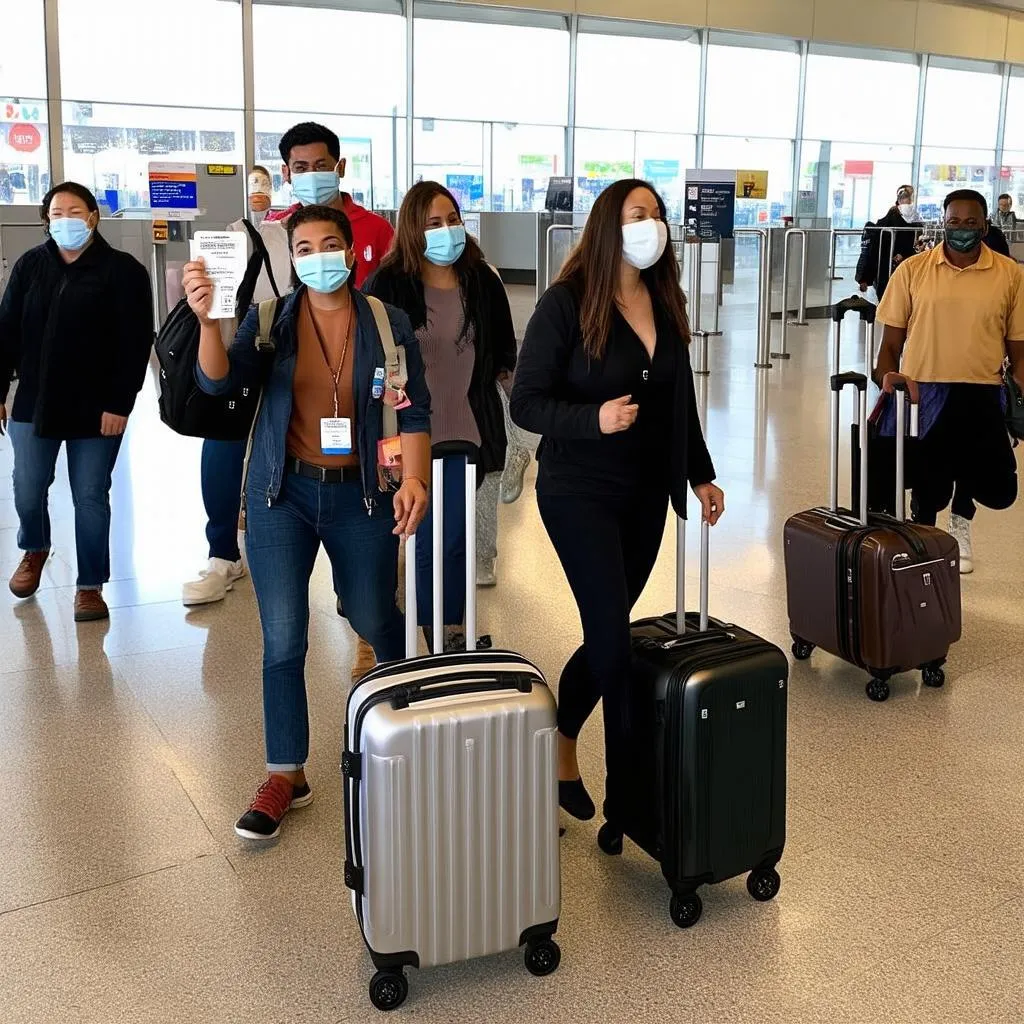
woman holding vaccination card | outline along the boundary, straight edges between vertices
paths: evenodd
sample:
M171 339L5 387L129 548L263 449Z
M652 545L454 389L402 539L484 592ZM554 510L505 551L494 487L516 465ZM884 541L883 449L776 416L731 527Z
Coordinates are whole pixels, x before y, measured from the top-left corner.
M153 338L152 297L147 271L134 257L110 246L98 232L100 217L96 197L81 184L67 182L50 189L40 209L48 240L25 253L14 265L0 307L0 435L8 427L14 451L14 499L19 520L18 543L24 555L9 584L15 596L26 600L37 592L52 543L47 499L61 446L65 445L75 514L77 581L74 610L75 622L106 619L109 613L101 592L110 575L109 538L111 517L109 497L113 469L136 397L144 381ZM7 395L15 371L19 379L8 424Z
M372 645L379 663L399 659L404 653L404 627L396 602L399 537L413 534L426 513L430 462L429 397L417 341L403 312L380 305L396 347L404 349L406 380L392 380L377 371L388 365L372 302L352 289L350 278L355 259L351 226L344 212L312 204L294 212L287 227L297 289L274 305L252 307L227 352L210 309L214 286L201 260L187 264L184 276L185 293L202 326L196 375L200 386L212 395L229 391L240 380L263 381L262 405L255 421L245 482L246 550L262 623L264 720L268 777L234 828L245 839L264 840L276 837L287 810L308 805L313 797L304 773L309 737L304 669L308 638L310 577L321 543L329 556L338 593L353 628ZM398 441L384 436L384 405L397 409ZM274 311L268 340L261 338L261 318Z

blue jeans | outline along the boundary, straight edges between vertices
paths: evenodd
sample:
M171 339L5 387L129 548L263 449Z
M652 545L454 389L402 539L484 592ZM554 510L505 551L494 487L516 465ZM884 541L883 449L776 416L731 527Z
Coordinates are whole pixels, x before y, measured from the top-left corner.
M123 437L98 437L63 441L37 437L31 423L10 421L9 432L14 452L13 486L16 510L19 518L18 546L25 552L51 551L51 527L48 509L48 491L54 480L56 464L62 443L66 444L69 479L74 506L78 590L99 590L110 578L109 538L111 515L109 497L112 474Z
M354 630L372 646L379 663L404 657L404 623L396 603L398 546L390 498L377 494L377 510L368 516L359 482L328 484L289 473L285 475L277 502L268 508L264 493L247 492L246 554L259 608L263 637L263 698L267 769L272 772L297 771L307 762L309 742L308 712L304 670L308 645L309 581L321 543L327 552L345 612Z
M465 506L465 458L446 458L444 465L443 498L444 503L443 542L444 591L442 608L444 626L458 626L463 624L466 598L465 572L466 553ZM416 563L417 617L419 626L432 626L433 591L432 586L434 506L432 502L417 532Z
M205 440L202 447L201 466L201 489L207 517L206 534L209 546L209 557L235 562L241 558L238 543L238 527L243 468L247 443L243 441Z

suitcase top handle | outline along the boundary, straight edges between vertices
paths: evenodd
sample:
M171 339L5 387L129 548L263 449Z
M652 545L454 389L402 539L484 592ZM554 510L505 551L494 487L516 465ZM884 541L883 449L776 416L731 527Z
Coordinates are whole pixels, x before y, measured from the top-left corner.
M479 462L479 446L468 441L452 440L434 444L431 449L432 459L436 460L448 458L463 458L469 463L475 465Z
M857 312L861 320L867 323L874 323L876 314L876 306L861 296L855 295L832 306L832 318L835 323L840 323L849 312Z
M833 392L840 392L848 386L854 386L859 391L863 392L867 390L868 381L865 374L853 371L833 374L830 378L830 387Z

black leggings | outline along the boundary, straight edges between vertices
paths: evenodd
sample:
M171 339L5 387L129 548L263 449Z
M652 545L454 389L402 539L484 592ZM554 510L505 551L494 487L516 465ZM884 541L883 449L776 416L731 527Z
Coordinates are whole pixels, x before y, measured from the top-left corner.
M976 502L992 509L1007 509L1017 498L1016 464L1000 404L1000 388L992 385L954 384L951 389L940 415L925 437L918 442L917 463L912 494L914 520L924 525L935 525L938 513L952 501L952 512L968 520L974 519Z
M622 764L627 752L627 698L630 663L630 613L653 571L664 531L668 507L667 492L639 492L625 499L538 495L539 512L570 584L580 615L585 643L573 653L562 672L558 692L558 728L563 735L574 740L602 697L607 779L605 816L611 820L627 795L616 791L627 777Z

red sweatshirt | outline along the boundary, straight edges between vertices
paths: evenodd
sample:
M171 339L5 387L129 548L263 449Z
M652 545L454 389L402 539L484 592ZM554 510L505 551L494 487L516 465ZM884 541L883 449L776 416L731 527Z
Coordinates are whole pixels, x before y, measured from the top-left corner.
M343 211L351 222L354 240L353 246L356 258L355 271L355 287L361 288L366 279L378 268L380 261L390 246L394 233L393 229L387 220L355 203L349 194L343 194ZM265 219L269 221L285 221L297 210L301 208L301 204L296 204L286 210L269 212Z

